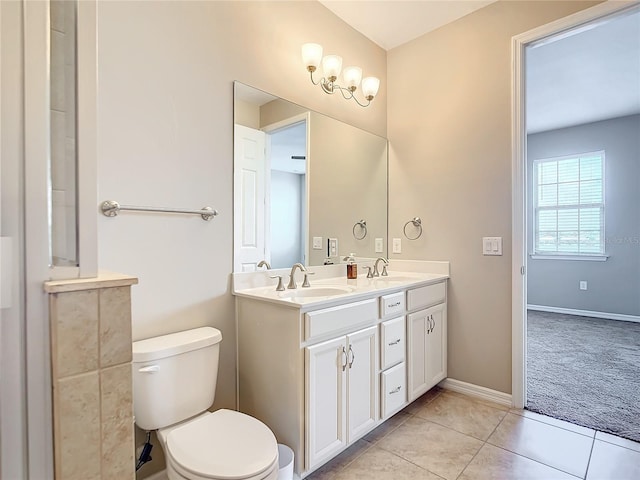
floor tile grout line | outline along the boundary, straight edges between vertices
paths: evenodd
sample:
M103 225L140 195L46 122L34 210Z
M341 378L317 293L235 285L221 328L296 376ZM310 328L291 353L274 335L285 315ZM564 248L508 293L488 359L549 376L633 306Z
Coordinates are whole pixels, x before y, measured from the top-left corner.
M619 443L615 443L612 441L607 440L600 438L596 438L594 435L594 441L598 441L629 450L633 452L635 452L640 453L640 450L628 447L624 445L620 445ZM632 440L627 439L623 437L619 437L615 436L617 437L630 442L637 443L638 443L640 447L640 442L636 442ZM600 432L602 433L606 433L609 435L614 435L607 432Z
M572 473L557 467L548 464L536 459L530 457L521 453L511 450L508 448L490 443L487 439L487 443L492 446L503 450L509 452L513 454L527 459L550 468L567 474L573 477L578 478L583 478Z
M591 459L593 454L593 451L595 447L595 440L596 442L595 436L594 436L591 447L588 460L584 478L586 480L588 476L589 472L589 468L591 463Z
M427 419L423 417L416 415L416 417L424 421L432 423L437 425L451 430L459 434L461 434L471 438L482 442L486 442L489 437L485 438L487 439L479 438L466 432L463 432L452 427L439 422L432 419ZM498 422L501 423L504 417ZM491 432L495 431L495 427Z
M594 429L580 425L569 422L565 420L559 419L547 415L537 414L540 415L545 416L551 419L568 423L579 427L588 429L593 431L593 435L587 435L583 433L578 432L569 428L542 421L535 418L529 417L524 415L520 415L509 411L508 413L527 419L531 420L553 427L557 428L589 438L593 439L598 431ZM533 413L538 413L527 410Z

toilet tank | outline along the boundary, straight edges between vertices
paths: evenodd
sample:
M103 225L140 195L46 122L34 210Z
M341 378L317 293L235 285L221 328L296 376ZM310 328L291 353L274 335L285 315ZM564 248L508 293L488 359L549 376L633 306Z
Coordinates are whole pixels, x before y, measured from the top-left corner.
M218 371L219 347L222 337L220 330L209 327L204 327L133 342L133 396L135 423L144 430L153 430L171 425L206 411L213 404Z

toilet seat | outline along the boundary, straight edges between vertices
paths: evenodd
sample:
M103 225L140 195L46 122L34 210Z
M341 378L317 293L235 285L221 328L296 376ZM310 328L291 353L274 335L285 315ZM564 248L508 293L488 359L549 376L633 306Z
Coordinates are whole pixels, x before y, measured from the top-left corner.
M273 471L278 469L278 458L277 441L269 428L257 419L239 412L223 409L206 414L162 433L166 434L166 448L167 460L179 474L191 479L222 480L261 480L270 477Z

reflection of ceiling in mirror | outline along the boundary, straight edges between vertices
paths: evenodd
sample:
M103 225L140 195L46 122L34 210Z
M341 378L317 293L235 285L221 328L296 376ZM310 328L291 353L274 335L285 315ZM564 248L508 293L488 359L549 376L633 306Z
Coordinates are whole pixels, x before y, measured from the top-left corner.
M234 84L235 86L235 98L243 101L249 103L256 105L261 106L271 101L278 99L278 97L272 95L260 90L254 88L236 81Z
M271 169L298 174L302 174L306 172L306 123L302 122L282 129L270 134L271 144ZM303 157L301 158L291 158L293 157Z

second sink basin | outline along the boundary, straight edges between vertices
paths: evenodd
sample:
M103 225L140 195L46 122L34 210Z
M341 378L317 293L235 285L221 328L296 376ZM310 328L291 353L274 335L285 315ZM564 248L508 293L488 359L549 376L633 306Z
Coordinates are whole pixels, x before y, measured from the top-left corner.
M280 298L304 298L327 297L345 294L352 291L351 287L328 286L320 286L316 287L311 287L293 289L278 293Z

